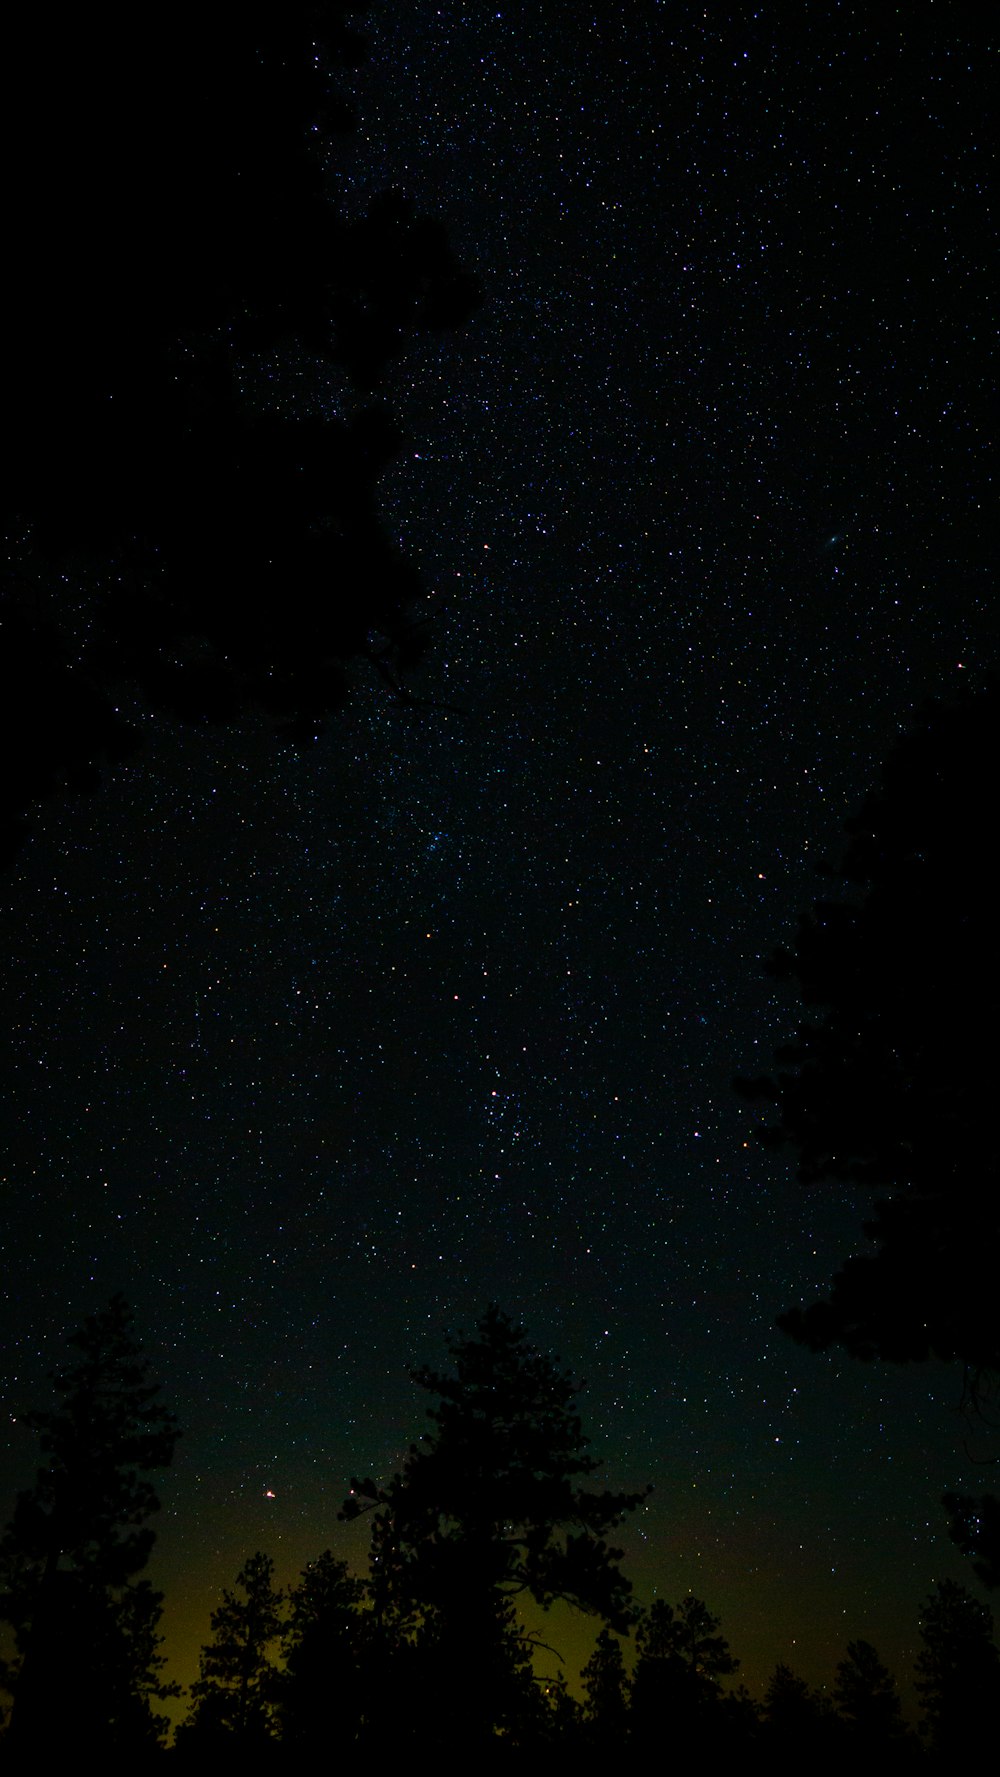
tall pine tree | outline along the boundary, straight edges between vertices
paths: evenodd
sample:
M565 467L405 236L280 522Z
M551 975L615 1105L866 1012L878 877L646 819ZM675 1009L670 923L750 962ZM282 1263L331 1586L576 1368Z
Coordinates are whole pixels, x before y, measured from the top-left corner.
M163 1681L158 1624L162 1599L140 1576L149 1558L155 1535L148 1521L160 1505L148 1474L170 1463L178 1434L174 1418L158 1400L159 1390L132 1335L133 1316L119 1294L104 1311L89 1317L70 1341L80 1359L52 1376L57 1405L24 1414L24 1422L38 1434L45 1461L32 1487L20 1493L0 1545L0 1617L12 1627L16 1652L3 1678L14 1699L6 1740L9 1750L32 1755L69 1749L126 1749L155 1742L166 1726L154 1704L177 1690Z
M263 1747L278 1734L281 1679L271 1654L282 1633L284 1594L273 1587L273 1560L260 1551L250 1557L236 1579L237 1592L224 1591L222 1603L211 1616L212 1640L202 1649L200 1678L191 1688L193 1708L184 1737L229 1745L236 1741L246 1748Z
M956 1581L940 1581L922 1608L920 1633L923 1646L916 1662L916 1686L925 1714L920 1730L928 1736L933 1751L959 1762L974 1762L994 1737L1000 1694L1000 1657L993 1636L992 1611Z
M579 1386L552 1359L530 1346L524 1331L492 1305L471 1336L448 1341L453 1372L415 1371L413 1379L436 1399L427 1412L434 1428L410 1449L401 1473L385 1488L357 1480L341 1514L349 1519L372 1510L375 1616L416 1610L437 1671L450 1674L449 1704L455 1739L468 1749L490 1740L498 1728L497 1698L515 1690L519 1656L511 1638L511 1602L526 1594L544 1607L561 1598L627 1632L635 1614L629 1581L619 1566L623 1551L609 1546L605 1538L647 1495L594 1491L586 1484L600 1465L590 1452L575 1405Z

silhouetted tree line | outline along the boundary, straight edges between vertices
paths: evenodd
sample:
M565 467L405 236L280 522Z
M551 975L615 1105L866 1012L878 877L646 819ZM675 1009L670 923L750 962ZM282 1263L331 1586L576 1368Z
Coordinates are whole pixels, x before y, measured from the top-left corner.
M272 8L200 7L181 0L168 15L136 13L124 34L117 16L18 9L5 40L3 125L6 145L3 514L7 542L0 594L0 858L13 856L26 830L24 813L39 796L95 786L102 762L128 755L139 737L119 712L123 686L150 710L198 724L264 719L299 745L312 741L346 696L349 663L362 659L403 700L406 669L427 640L416 614L418 578L378 517L378 482L403 440L375 391L388 366L430 332L462 323L479 303L478 282L457 264L441 223L417 216L403 193L381 192L361 215L350 215L336 173L338 145L354 120L338 81L366 52L339 0L291 0Z
M355 1480L341 1517L371 1517L370 1572L361 1578L326 1549L287 1591L275 1586L272 1558L260 1550L249 1557L214 1613L186 1716L169 1753L163 1703L180 1692L165 1675L159 1628L163 1597L141 1576L152 1548L156 1494L148 1476L171 1460L178 1432L133 1338L131 1313L118 1296L71 1341L77 1360L53 1376L56 1406L27 1415L46 1459L32 1487L21 1493L0 1545L0 1618L9 1632L1 1679L11 1702L0 1741L0 1758L15 1770L58 1759L98 1757L130 1767L161 1759L216 1770L221 1760L296 1770L340 1752L377 1761L420 1753L441 1764L460 1757L500 1764L529 1754L570 1756L575 1768L604 1768L617 1753L648 1761L753 1752L783 1770L808 1760L827 1769L853 1758L897 1765L965 1762L988 1743L1000 1701L1000 1663L989 1609L955 1581L940 1582L923 1606L916 1680L924 1717L916 1734L904 1722L894 1678L866 1640L849 1642L829 1695L818 1693L785 1665L778 1665L760 1700L732 1682L740 1666L709 1607L694 1596L640 1606L608 1535L647 1495L598 1491L572 1379L493 1306L470 1336L450 1339L451 1371L413 1373L432 1396L430 1426L387 1487ZM559 1654L523 1626L516 1606L527 1596L544 1606L567 1598L599 1624L592 1654L571 1691Z

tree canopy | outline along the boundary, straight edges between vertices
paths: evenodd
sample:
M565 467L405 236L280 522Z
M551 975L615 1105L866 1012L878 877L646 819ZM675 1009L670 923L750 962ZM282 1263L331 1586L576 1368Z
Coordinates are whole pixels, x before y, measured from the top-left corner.
M47 1464L38 1471L34 1487L18 1495L14 1517L2 1543L43 1573L69 1567L108 1585L122 1585L146 1565L155 1535L147 1521L160 1506L149 1473L170 1463L179 1433L174 1416L159 1402L160 1388L132 1335L133 1315L120 1293L101 1311L89 1317L69 1342L81 1357L51 1377L60 1404L23 1413L23 1422L37 1433Z
M916 1688L925 1711L922 1729L929 1737L932 1750L964 1763L976 1760L995 1735L996 1714L1000 1698L1000 1655L994 1642L992 1612L956 1581L940 1581L923 1606L920 1634L922 1646L916 1662Z
M992 1097L997 1047L983 1009L994 1005L1000 985L1000 925L997 921L992 837L982 796L1000 755L1000 695L995 684L957 704L931 706L891 752L881 786L850 824L845 854L834 876L840 896L818 901L802 919L795 945L775 960L775 973L797 985L808 1014L794 1042L778 1052L778 1074L742 1087L776 1105L778 1121L762 1131L765 1141L794 1148L802 1181L814 1185L832 1180L879 1194L864 1229L875 1249L849 1257L833 1281L827 1300L789 1310L778 1321L793 1337L818 1350L837 1343L863 1358L960 1360L977 1379L1000 1371L996 1249L998 1229L997 1146Z
M583 1718L590 1742L598 1747L612 1747L623 1742L629 1723L629 1705L631 1682L626 1671L620 1640L605 1625L598 1634L593 1653L581 1672L584 1695Z
M8 252L18 274L8 282L4 417L10 447L1 501L9 560L0 603L0 741L8 767L0 803L0 839L13 852L29 802L60 787L92 787L103 759L123 757L137 737L119 710L124 685L149 709L201 725L255 714L302 744L312 739L347 693L346 663L363 657L395 690L424 633L414 616L418 578L380 523L377 482L402 443L396 425L370 397L386 367L428 332L463 322L480 300L477 281L458 266L441 224L418 216L402 192L379 193L363 214L350 214L335 183L336 143L352 121L336 79L365 49L345 23L350 7L296 1L242 15L181 3L165 33L154 15L136 18L129 42L136 69L123 79L116 27L62 12L57 27L27 9L11 25L4 118L17 175L6 216Z
M894 1678L870 1643L860 1638L848 1644L846 1656L837 1666L834 1693L835 1703L849 1730L857 1740L871 1746L882 1745L889 1749L898 1744L905 1731L900 1700Z
M207 1747L240 1743L244 1752L264 1745L277 1735L281 1678L272 1656L283 1630L282 1609L285 1594L273 1585L274 1563L270 1556L259 1550L247 1560L237 1577L235 1592L226 1590L211 1618L212 1637L201 1653L199 1678L191 1688L193 1711L185 1728L185 1740Z
M421 1601L442 1609L471 1586L496 1589L509 1598L526 1592L545 1607L560 1597L601 1616L623 1633L634 1618L630 1583L620 1569L621 1551L609 1547L604 1537L645 1499L648 1488L631 1493L597 1492L579 1484L602 1466L590 1453L575 1404L579 1385L550 1358L528 1344L526 1333L494 1304L481 1319L473 1336L448 1339L455 1373L444 1374L425 1368L413 1372L413 1380L437 1398L427 1413L436 1428L411 1447L403 1469L385 1489L356 1480L341 1514L348 1519L371 1507L391 1535L400 1584Z
M161 1682L158 1625L162 1596L137 1577L148 1561L155 1535L148 1522L160 1505L149 1474L170 1463L179 1433L132 1335L132 1314L119 1294L70 1339L80 1359L52 1376L57 1406L23 1414L24 1423L38 1433L46 1460L32 1487L21 1492L0 1544L0 1615L14 1630L17 1655L3 1678L14 1699L9 1735L10 1745L25 1751L54 1747L86 1727L96 1742L121 1747L153 1741L165 1725L152 1706L174 1690Z
M382 1766L415 1757L443 1768L481 1757L491 1769L555 1754L585 1770L621 1757L647 1762L668 1744L675 1758L864 1759L911 1748L892 1675L867 1641L853 1640L838 1667L832 1703L780 1664L761 1702L726 1683L740 1667L716 1615L696 1596L639 1607L604 1536L646 1496L597 1492L590 1484L598 1464L581 1429L573 1378L495 1307L466 1335L448 1340L449 1370L418 1369L414 1379L431 1393L430 1427L388 1486L356 1482L343 1516L372 1515L371 1570L363 1579L328 1548L288 1587L277 1587L272 1557L260 1550L248 1558L215 1610L174 1754L199 1766L235 1758L258 1769L343 1757ZM164 1680L159 1595L142 1575L156 1501L148 1475L171 1456L177 1433L132 1336L129 1310L119 1296L73 1338L78 1359L54 1376L58 1404L27 1416L49 1461L19 1501L0 1546L0 1620L12 1629L16 1655L0 1671L15 1706L0 1735L0 1754L13 1769L97 1758L113 1768L141 1768L159 1749L169 1725L156 1706L181 1691ZM960 1587L945 1581L924 1605L917 1687L932 1748L963 1759L982 1743L996 1707L1000 1670L989 1611ZM569 1599L589 1612L599 1633L580 1674L583 1702L574 1700L556 1647L525 1627L518 1608L524 1597ZM621 1638L633 1632L636 1657L629 1671Z
M711 1613L703 1601L689 1594L675 1607L659 1597L641 1618L636 1632L637 1658L632 1687L632 1734L648 1754L652 1754L667 1733L677 1737L680 1743L693 1749L705 1736L709 1722L718 1722L717 1708L722 1694L721 1680L737 1671L740 1662L732 1654L727 1640L720 1633L720 1620Z
M626 1493L593 1490L585 1484L600 1465L591 1454L575 1404L579 1386L556 1362L529 1344L526 1333L492 1305L471 1335L450 1338L451 1373L419 1369L412 1378L436 1398L427 1412L434 1428L410 1448L403 1468L386 1487L355 1479L341 1515L348 1519L372 1511L373 1598L380 1617L402 1612L442 1670L465 1672L462 1734L471 1742L489 1733L497 1694L517 1695L525 1655L511 1605L522 1594L545 1607L562 1598L625 1633L636 1615L620 1549L608 1545L607 1534L642 1502L648 1490Z
M364 1658L370 1644L371 1612L367 1609L368 1591L366 1583L351 1574L346 1563L327 1550L306 1568L288 1597L289 1615L282 1634L285 1666L281 1692L282 1731L284 1740L305 1756L320 1757L329 1746L332 1728L335 1739L352 1743L370 1712L368 1661Z
M1000 684L993 681L958 703L930 705L891 752L880 787L850 824L844 857L830 876L840 885L840 898L819 900L801 921L795 946L774 959L773 972L797 986L808 1015L794 1042L776 1053L780 1071L770 1079L737 1082L743 1092L776 1106L777 1121L758 1130L763 1141L795 1150L800 1180L814 1187L831 1181L877 1195L862 1229L873 1247L849 1257L834 1277L827 1298L779 1315L778 1326L816 1351L838 1344L862 1359L959 1361L965 1369L965 1402L979 1408L1000 1380L1000 1320L996 1258L1000 1219L997 1140L993 1107L996 1043L990 1012L1000 993L1000 924L996 912L994 846L982 792L1000 763ZM1000 1507L995 1499L945 1494L953 1538L987 1586L1000 1582Z

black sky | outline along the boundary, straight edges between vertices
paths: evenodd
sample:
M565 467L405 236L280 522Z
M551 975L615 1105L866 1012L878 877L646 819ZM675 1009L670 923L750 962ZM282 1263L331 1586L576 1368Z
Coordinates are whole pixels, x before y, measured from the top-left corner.
M409 434L384 507L440 615L418 689L450 710L400 711L366 680L318 750L297 758L263 734L156 732L145 754L95 798L48 807L3 894L8 1000L4 1315L11 1401L33 1397L65 1331L122 1288L186 1431L165 1495L157 1561L182 1678L218 1588L261 1545L288 1577L325 1546L354 1547L334 1520L350 1472L389 1472L418 1428L422 1407L405 1374L495 1298L588 1381L583 1415L614 1484L656 1486L629 1544L641 1594L698 1592L718 1612L753 1690L780 1657L820 1682L853 1636L864 1636L906 1672L920 1600L941 1575L970 1576L946 1538L939 1493L970 1482L951 1374L873 1370L803 1353L771 1329L777 1311L820 1288L856 1237L860 1206L811 1200L791 1183L788 1163L756 1151L731 1076L761 1069L795 1019L760 967L816 890L813 873L915 708L998 664L991 567L987 37L969 9L918 4L890 17L863 5L546 7L543 15L448 3L373 11L346 181L349 205L390 184L445 221L488 298L472 325L411 355L385 390ZM337 408L301 361L251 367L254 388L287 412ZM32 1460L13 1429L5 1472L15 1486Z

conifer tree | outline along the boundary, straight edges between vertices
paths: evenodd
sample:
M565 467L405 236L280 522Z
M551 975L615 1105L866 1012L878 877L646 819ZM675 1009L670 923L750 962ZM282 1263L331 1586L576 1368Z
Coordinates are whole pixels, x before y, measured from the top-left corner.
M873 1750L897 1743L906 1734L894 1678L871 1644L862 1639L848 1643L847 1657L837 1665L834 1699L839 1713L849 1726L856 1741Z
M222 1602L211 1616L212 1639L202 1650L200 1663L201 1677L190 1689L194 1705L184 1739L230 1742L233 1738L248 1746L261 1745L277 1736L279 1723L280 1676L270 1653L281 1635L284 1594L273 1587L273 1560L259 1551L248 1559L235 1583L242 1596L225 1589Z
M357 1739L366 1715L367 1690L371 1680L372 1614L367 1607L367 1584L351 1575L346 1563L326 1551L306 1568L289 1595L289 1613L283 1632L285 1671L281 1689L283 1740L306 1754L318 1754L331 1743L351 1746Z
M638 1658L632 1685L632 1726L638 1743L649 1750L659 1742L667 1728L691 1742L705 1736L721 1698L721 1679L734 1673L740 1664L719 1632L720 1622L700 1599L688 1594L675 1608L664 1599L657 1599L639 1623L636 1633Z
M956 1581L947 1580L939 1582L923 1607L920 1631L923 1648L916 1661L917 1677L916 1686L925 1713L920 1732L926 1734L933 1751L957 1759L977 1757L993 1736L1000 1699L1000 1657L993 1638L992 1611Z
M428 1413L434 1429L411 1447L402 1470L386 1488L355 1480L341 1516L351 1520L367 1509L373 1513L373 1596L378 1620L392 1609L415 1610L442 1669L450 1671L457 1733L469 1745L494 1734L498 1677L509 1670L512 1660L510 1603L525 1593L545 1607L561 1597L626 1633L635 1615L630 1583L620 1568L622 1551L608 1546L606 1536L646 1495L593 1491L584 1484L597 1469L575 1407L577 1384L557 1363L528 1344L526 1333L493 1305L478 1324L474 1336L448 1340L454 1373L417 1370L413 1379L436 1398Z
M819 1751L828 1749L837 1724L827 1700L784 1663L778 1662L764 1694L765 1743L773 1756L796 1760L813 1756Z
M0 1617L13 1628L16 1652L4 1675L14 1699L7 1736L9 1749L35 1754L68 1746L112 1749L154 1743L167 1724L153 1706L177 1690L163 1680L158 1625L163 1596L138 1577L148 1561L155 1535L147 1521L160 1506L149 1473L170 1463L178 1434L174 1418L158 1401L159 1390L132 1335L133 1318L121 1294L106 1309L88 1318L70 1341L80 1359L52 1376L58 1405L24 1414L24 1422L38 1434L46 1465L38 1470L34 1486L20 1493L0 1546Z
M543 1679L535 1687L540 1703L534 1742L539 1749L551 1753L557 1751L563 1756L577 1756L584 1741L585 1730L582 1706L570 1692L564 1674L560 1671L553 1677Z
M778 1319L784 1330L816 1351L839 1343L855 1356L909 1362L936 1358L963 1363L973 1395L1000 1371L995 1255L996 1143L993 1110L994 1046L983 1037L980 1007L994 1003L1000 976L990 821L983 818L982 785L994 775L1000 747L1000 682L951 705L931 705L889 754L881 786L849 824L846 849L819 902L802 918L794 947L773 958L772 972L796 985L804 1006L797 1039L778 1051L775 1077L741 1082L741 1090L774 1106L777 1118L757 1132L771 1145L792 1147L804 1184L839 1183L877 1193L864 1229L872 1245L847 1257L824 1300L792 1308Z
M602 1627L598 1635L593 1653L581 1672L585 1700L584 1717L590 1741L604 1748L623 1745L627 1729L630 1686L619 1639L606 1627Z

